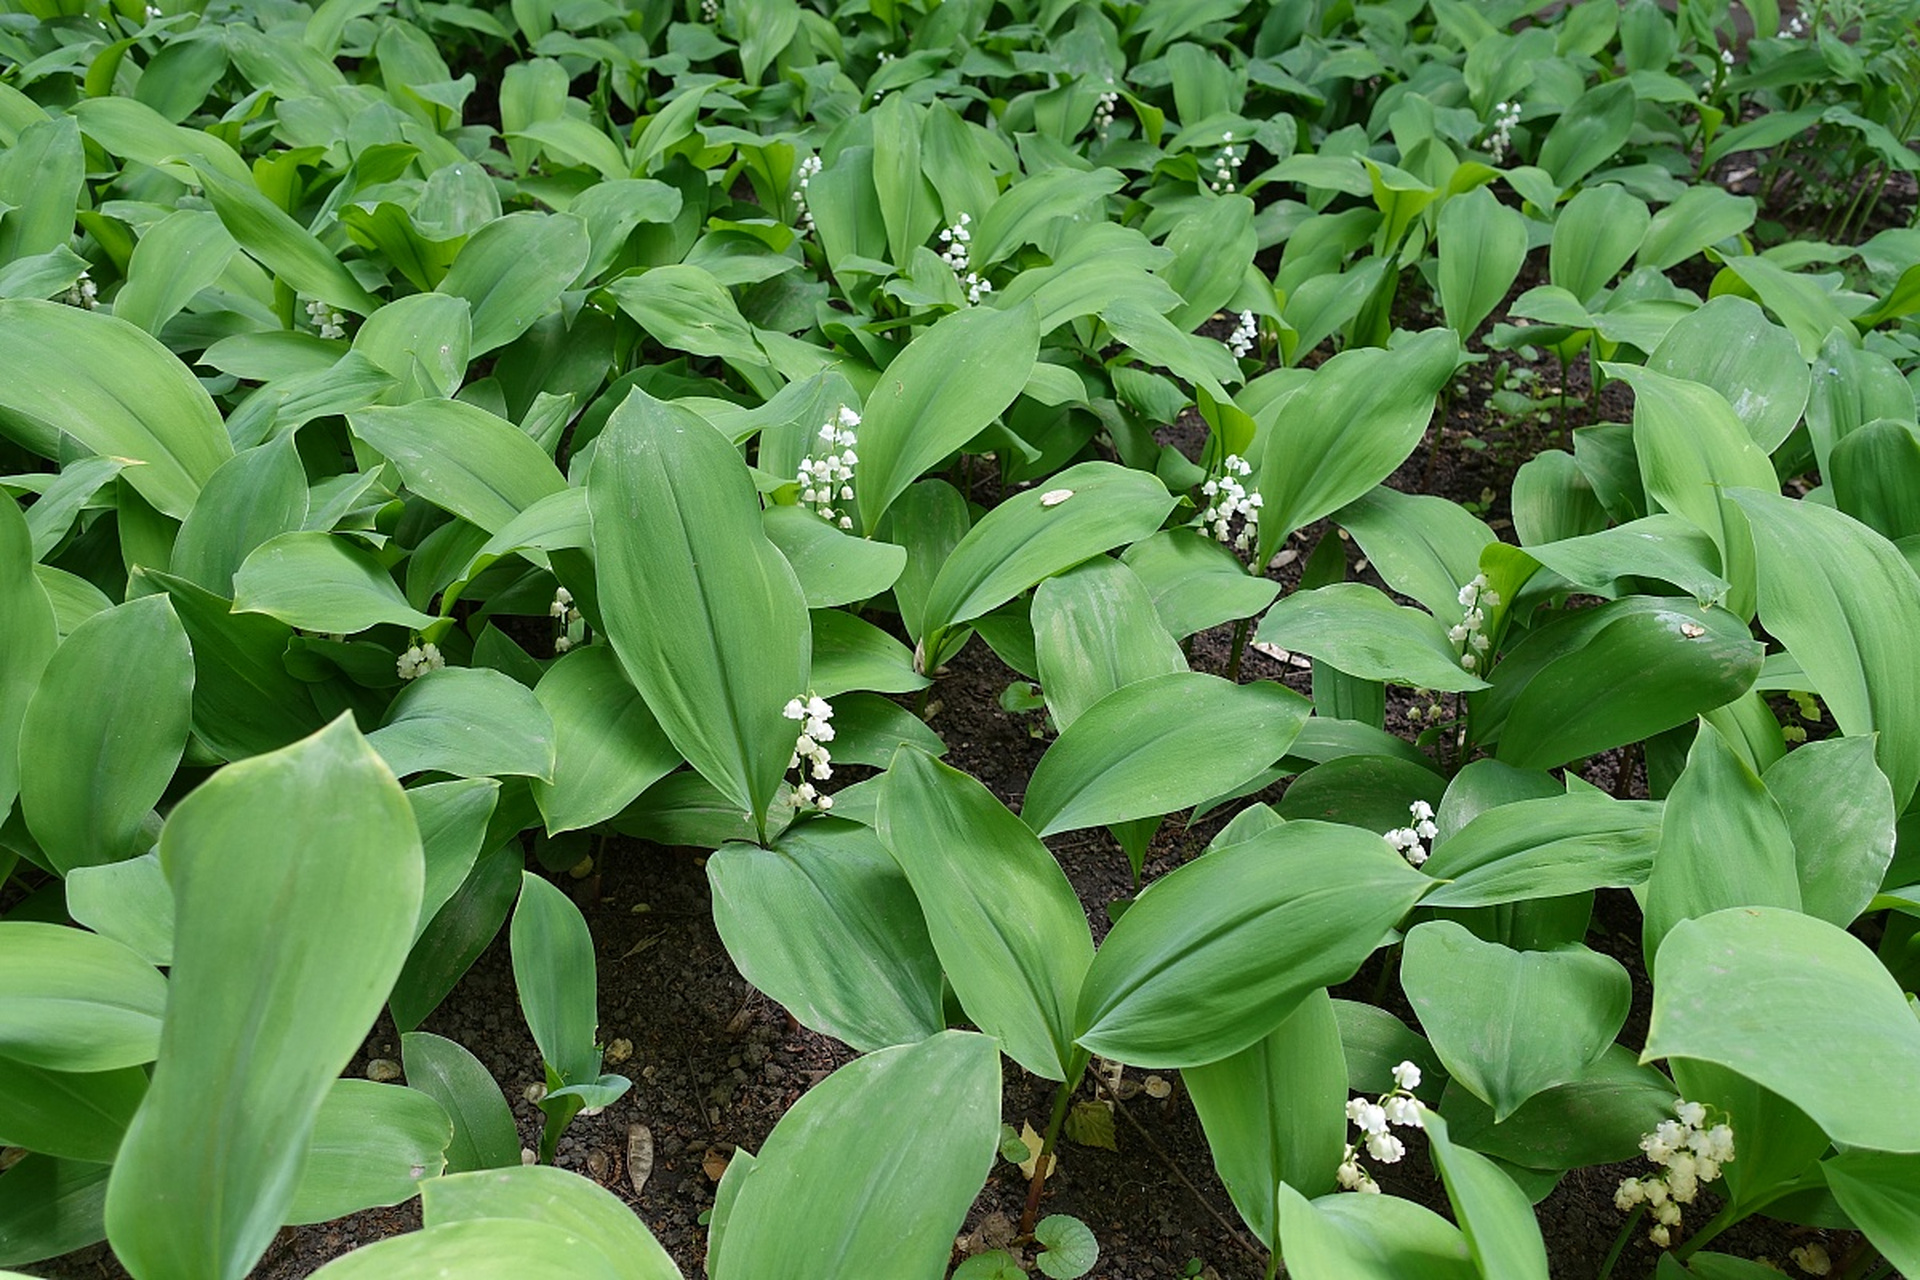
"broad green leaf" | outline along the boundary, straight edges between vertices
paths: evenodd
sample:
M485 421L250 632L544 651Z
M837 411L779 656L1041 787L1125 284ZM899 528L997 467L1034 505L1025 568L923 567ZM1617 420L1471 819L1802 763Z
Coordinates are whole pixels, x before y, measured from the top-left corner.
M397 386L388 396L395 402L452 396L466 375L471 343L471 316L466 300L438 293L421 293L400 298L376 310L354 335L353 349L395 378Z
M1640 246L1651 216L1645 203L1615 184L1583 187L1559 212L1554 223L1549 262L1549 280L1587 304L1610 284Z
M564 1257L570 1275L582 1280L627 1280L628 1273L597 1250L585 1250L576 1231L537 1220L491 1218L447 1223L420 1231L389 1237L336 1258L314 1273L314 1280L438 1280L452 1274L476 1280L512 1280L547 1273Z
M763 532L759 506L746 467L724 436L683 408L662 403L637 390L616 410L599 438L587 485L605 627L622 664L676 749L760 829L792 754L797 729L782 712L789 699L806 694L811 637L802 591L790 567Z
M184 365L156 340L123 319L39 300L0 300L0 431L49 459L61 456L58 441L64 432L92 451L128 462L127 478L155 509L178 520L185 517L213 472L234 452L212 399Z
M481 853L467 879L419 932L390 996L389 1004L396 1027L403 1033L413 1030L432 1012L495 937L516 899L525 857L516 838Z
M1799 1106L1838 1143L1894 1152L1920 1152L1920 1095L1884 1088L1885 1080L1907 1078L1920 1069L1920 1027L1897 983L1868 948L1834 925L1778 907L1736 907L1677 924L1661 945L1650 1029L1643 1058L1695 1058L1731 1069ZM1821 1051L1810 1054L1789 1028L1819 1026ZM1862 1097L1875 1099L1873 1107L1861 1107Z
M1383 486L1372 489L1334 514L1334 521L1350 533L1389 588L1411 598L1450 626L1462 620L1466 608L1458 600L1460 589L1479 573L1482 550L1497 539L1486 525L1457 504L1437 496L1403 494Z
M1310 1202L1289 1185L1278 1188L1278 1215L1289 1276L1302 1280L1408 1280L1416 1275L1424 1280L1473 1280L1479 1275L1469 1257L1466 1241L1459 1229L1431 1210L1398 1196L1334 1194Z
M1127 548L1120 558L1147 588L1163 626L1179 640L1230 620L1254 616L1274 601L1280 585L1267 578L1248 573L1245 565L1228 548L1193 529L1176 528L1162 531Z
M1286 754L1312 709L1301 696L1271 681L1238 685L1209 674L1181 671L1128 683L1093 704L1063 732L1034 769L1022 807L1022 820L1042 836L1090 826L1158 816L1198 803L1251 778Z
M73 235L75 205L80 202L87 167L78 122L70 116L60 115L35 121L10 140L8 151L0 160L0 205L7 206L4 222L0 222L0 263L46 253L66 246Z
M883 843L903 869L924 911L933 946L961 1003L974 1023L998 1039L1008 1055L1034 1073L1056 1081L1072 1078L1080 1058L1073 1044L1074 1004L1095 954L1085 913L1060 867L1038 838L979 782L915 750L898 753L882 784L876 829Z
M1017 307L1010 311L971 307L941 319L914 340L883 371L864 407L859 443L860 462L854 480L862 529L870 537L888 508L908 486L950 454L963 447L1007 409L1027 383L1038 349L1039 331L1031 308Z
M549 835L590 826L618 814L643 791L678 765L681 759L628 679L612 649L598 644L572 650L552 665L535 688L535 696L553 719L555 755L552 784L536 780L532 787Z
M1524 1192L1488 1158L1451 1142L1445 1120L1429 1110L1424 1117L1431 1159L1439 1172L1472 1257L1484 1280L1547 1280L1548 1262L1537 1219Z
M788 560L798 578L809 609L820 609L872 599L894 586L908 560L905 548L888 543L850 536L803 506L775 505L764 511L765 534Z
M949 555L933 583L925 607L922 637L935 637L958 624L979 617L1050 576L1112 548L1134 542L1155 532L1176 501L1161 482L1149 474L1105 462L1086 462L1057 473L1046 485L1006 499L970 530Z
M1292 821L1191 862L1152 884L1109 932L1079 992L1079 1044L1095 1053L1143 1067L1187 1066L1216 1061L1247 1047L1277 1027L1313 989L1347 980L1431 884L1376 835L1346 826Z
M1715 572L1720 553L1709 536L1683 517L1662 512L1586 535L1526 546L1527 554L1577 587L1613 598L1632 593L1641 577L1671 583L1702 604L1723 603L1730 585Z
M872 113L872 141L874 149L874 185L886 230L890 259L903 266L941 223L938 195L923 173L920 151L922 110L903 95L888 95ZM771 18L790 37L799 12L791 0L752 0L754 27ZM757 82L759 69L742 51L749 82ZM749 39L756 41L761 33L750 27Z
M1851 1149L1822 1162L1820 1166L1828 1187L1854 1224L1860 1228L1875 1247L1902 1272L1920 1272L1920 1156Z
M1386 594L1365 584L1342 582L1292 594L1267 612L1259 624L1258 639L1285 649L1322 659L1352 676L1444 691L1465 691L1486 687L1486 682L1462 667L1459 646L1449 640L1446 628L1430 614L1394 604Z
M123 1144L109 1188L106 1217L117 1254L136 1275L186 1274L240 1280L267 1249L293 1202L311 1130L333 1080L361 1045L405 958L421 892L422 861L412 813L392 776L345 717L291 747L229 766L176 805L161 836L160 857L174 891L178 924L166 1020L152 1086Z
M1435 907L1470 907L1556 896L1595 888L1636 886L1646 881L1658 846L1663 806L1651 801L1618 801L1594 791L1571 791L1564 795L1506 803L1479 814L1451 836L1443 835L1422 870L1441 881L1426 902Z
M663 347L695 355L716 357L750 367L768 364L768 358L728 290L710 272L689 263L657 267L641 274L625 276L606 287L608 295Z
M235 242L287 286L331 306L363 316L374 312L380 305L336 254L271 200L250 180L229 176L219 164L197 154L184 157L190 163L213 209Z
M1013 185L979 216L971 247L974 266L982 270L1026 244L1038 242L1047 226L1088 209L1124 185L1124 176L1111 168L1084 170L1065 167L1048 169Z
M168 996L168 984L150 964L125 945L82 930L59 925L21 920L0 922L0 1055L30 1066L73 1072L110 1071L151 1062L159 1045L160 1021Z
M522 888L510 931L515 984L528 1026L549 1070L567 1085L590 1082L600 1074L601 1054L595 1035L597 1023L594 947L583 916L564 893L529 870L522 875Z
M427 673L408 684L389 706L381 726L366 739L398 777L429 770L465 777L522 775L542 781L553 780L556 748L553 721L533 691L506 675L484 668L448 668Z
M1488 188L1481 187L1446 201L1437 219L1437 288L1445 321L1464 345L1507 293L1517 277L1528 247L1526 224L1520 212L1501 204Z
M390 574L374 556L346 538L324 532L306 531L282 534L258 546L243 563L234 577L234 613L262 613L301 630L326 634L353 634L384 623L420 630L432 625L436 619L411 607Z
M820 610L812 615L813 651L809 690L829 700L848 690L871 690L885 692L909 692L927 687L930 681L914 669L913 655L901 642L868 621L842 610Z
M638 1216L612 1193L581 1176L550 1167L536 1166L469 1172L433 1180L422 1187L423 1214L429 1230L440 1230L457 1223L523 1221L561 1228L572 1238L566 1256L570 1264L584 1252L604 1258L623 1280L681 1280L681 1274Z
M147 1087L146 1073L137 1066L94 1072L56 1071L0 1054L0 1140L11 1146L69 1160L110 1163ZM9 1232L0 1231L0 1241L8 1240ZM0 1256L11 1251L0 1244Z
M1700 1101L1724 1112L1735 1129L1739 1158L1723 1167L1721 1184L1715 1190L1739 1212L1762 1205L1802 1182L1833 1144L1818 1124L1799 1107L1730 1068L1698 1059L1678 1058L1669 1063L1676 1092L1683 1098Z
M1648 358L1646 367L1656 372L1709 386L1727 400L1762 454L1771 454L1791 433L1806 406L1812 379L1792 335L1769 321L1754 302L1735 296L1720 296L1678 321Z
M0 1178L0 1222L6 1229L0 1237L0 1264L24 1264L57 1257L102 1240L106 1234L102 1213L111 1166L29 1154Z
M1805 419L1818 468L1824 476L1830 469L1832 451L1845 438L1864 425L1882 418L1912 424L1916 421L1915 393L1892 361L1877 352L1864 350L1850 343L1846 334L1836 330L1821 347L1813 363L1813 378Z
M1842 438L1829 453L1823 474L1831 488L1834 505L1894 542L1920 533L1920 436L1912 424L1883 419L1862 425Z
M1836 328L1849 337L1855 337L1850 320L1840 309L1826 286L1814 278L1787 269L1759 256L1742 256L1727 259L1723 271L1750 290L1797 340L1803 358L1813 360L1822 353L1823 345Z
M1282 402L1276 421L1266 428L1257 485L1264 501L1257 563L1270 559L1287 535L1363 496L1401 464L1423 437L1433 411L1435 395L1450 381L1459 357L1459 341L1450 331L1432 330L1407 339L1394 349L1355 349L1340 353L1315 370L1311 382Z
M127 946L149 962L162 968L171 964L174 921L173 897L154 853L148 854L108 864L72 868L66 875L67 910L76 923Z
M416 786L407 792L422 844L425 870L421 909L415 930L416 937L467 879L490 835L488 830L499 806L501 784L492 778L465 778Z
M1760 779L1712 723L1701 722L1683 769L1665 801L1659 850L1643 897L1643 951L1650 969L1661 940L1679 920L1703 916L1727 907L1769 906L1798 911L1802 905L1792 835L1783 811Z
M839 1039L861 1052L917 1042L944 1029L941 968L911 884L871 829L847 823L814 821L788 830L768 850L738 843L725 846L707 860L715 925L730 955L745 977L808 1027Z
M54 652L21 719L20 809L37 842L59 871L117 861L144 852L153 843L147 815L161 799L185 750L191 721L194 668L188 639L167 595L146 596L87 618Z
M1896 809L1903 809L1920 781L1920 677L1909 660L1904 637L1920 633L1920 580L1896 548L1870 529L1838 511L1809 502L1796 502L1774 494L1743 491L1731 495L1749 519L1758 560L1760 622L1801 666L1846 735L1876 735L1875 758L1892 786Z
M366 408L348 416L354 433L396 465L409 488L437 505L495 535L534 503L565 490L566 482L541 447L510 422L473 406L454 400L420 400L404 406Z
M1342 755L1310 766L1293 779L1277 806L1277 813L1289 820L1304 818L1343 823L1382 833L1409 825L1409 807L1416 799L1439 805L1445 782L1424 762L1419 763L1397 756L1359 753Z
M902 1280L936 1280L945 1275L956 1234L995 1159L1000 1117L999 1047L988 1037L962 1032L943 1032L918 1044L882 1049L841 1068L802 1097L780 1121L757 1155L728 1212L724 1249L714 1261L713 1280L814 1280L821 1276L884 1275Z
M35 573L35 557L29 526L15 502L0 500L0 809L11 808L18 791L20 727L46 666L59 642L52 606Z
M1585 92L1558 118L1542 143L1536 162L1564 192L1622 148L1632 129L1636 112L1635 92L1631 81L1623 78L1606 83ZM1511 1280L1522 1280L1517 1273Z
M445 1154L453 1131L447 1114L431 1094L411 1088L343 1077L332 1084L315 1121L295 1197L286 1214L290 1226L324 1222L373 1207L396 1205L413 1198L423 1180L438 1177L445 1166Z
M465 298L471 306L472 332L471 355L479 357L519 337L556 304L561 293L588 263L589 245L585 222L571 215L518 212L494 220L470 236L439 285L439 292Z
M1767 768L1761 779L1783 814L1793 839L1802 911L1844 928L1849 926L1865 911L1882 882L1895 850L1895 812L1890 785L1873 760L1874 744L1872 738L1842 737L1803 744Z
M181 209L155 224L140 237L128 266L126 279L113 301L113 315L156 336L203 289L218 282L239 248L216 214L204 209Z
M1039 679L1055 724L1063 731L1108 693L1134 681L1187 670L1187 663L1172 635L1162 626L1145 587L1128 568L1103 555L1041 583L1034 593L1032 616Z
M1348 1079L1338 1023L1325 990L1309 994L1287 1018L1263 1038L1227 1058L1181 1072L1206 1136L1216 1168L1242 1218L1258 1238L1272 1248L1278 1244L1280 1227L1275 1215L1276 1196L1282 1184L1306 1191L1330 1190L1347 1134L1342 1109L1348 1096Z
M488 1168L518 1167L521 1150L512 1115L499 1086L481 1063L459 1043L425 1032L405 1032L400 1039L408 1086L435 1099L452 1123L452 1141L446 1148L446 1167L449 1174Z
M1167 317L1181 331L1191 332L1235 299L1257 248L1253 201L1234 193L1206 203L1177 223L1165 238L1165 246L1175 257L1162 275L1183 300Z
M1479 939L1455 921L1435 920L1416 926L1407 936L1400 974L1408 998L1450 1076L1494 1109L1496 1123L1506 1121L1523 1103L1543 1091L1578 1079L1601 1056L1625 1022L1632 991L1627 972L1617 961L1576 944L1547 951L1519 951Z
M182 524L174 542L170 566L173 573L220 597L232 595L235 575L250 554L265 541L303 528L310 508L307 477L291 432L233 456L209 478L201 497Z
M1640 1158L1639 1139L1671 1116L1677 1087L1656 1069L1638 1064L1634 1051L1614 1042L1573 1081L1537 1093L1502 1123L1496 1122L1493 1111L1464 1089L1449 1088L1441 1104L1455 1142L1527 1169L1563 1170Z
M1692 185L1676 200L1654 213L1636 257L1636 265L1664 272L1700 252L1740 234L1753 224L1757 207L1755 199L1734 194L1714 184ZM1777 119L1789 113L1768 113L1757 120ZM1713 162L1713 148L1709 148L1708 164Z

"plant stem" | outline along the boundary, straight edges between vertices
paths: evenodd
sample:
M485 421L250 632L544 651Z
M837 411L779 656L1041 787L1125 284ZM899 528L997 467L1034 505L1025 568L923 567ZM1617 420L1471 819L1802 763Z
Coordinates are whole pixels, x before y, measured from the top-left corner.
M1244 618L1236 621L1228 664L1225 677L1230 682L1238 683L1242 657L1250 626L1250 619Z
M1025 1238L1032 1233L1051 1158L1073 1095L1090 1062L1090 1055L1076 1050L1074 1063L1070 1065L1067 1079L1061 1083L1055 1095L1052 1111L1030 1182L1027 1200L1017 1235Z
M1711 1241L1728 1228L1746 1216L1734 1203L1728 1203L1697 1233L1674 1251L1675 1260L1683 1261Z
M1608 1280L1624 1250L1628 1241L1645 1214L1645 1205L1640 1205L1635 1207L1622 1227L1596 1276L1596 1280Z
M1265 1275L1265 1280L1274 1280L1277 1275L1281 1255L1277 1249L1269 1252Z
M1865 1280L1883 1260L1879 1250L1868 1241L1862 1238L1858 1251L1849 1261L1839 1280Z

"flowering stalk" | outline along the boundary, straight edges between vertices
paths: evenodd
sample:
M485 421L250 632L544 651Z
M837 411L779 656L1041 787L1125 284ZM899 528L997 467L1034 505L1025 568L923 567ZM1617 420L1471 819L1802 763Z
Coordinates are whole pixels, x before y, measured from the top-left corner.
M585 642L587 631L581 612L574 604L574 599L567 588L559 586L549 610L550 616L559 623L559 633L554 642L554 651L556 656L564 654L577 645Z
M941 257L960 279L970 305L977 305L981 298L992 291L992 284L970 268L971 215L962 211L956 223L942 230L938 238L944 247Z
M797 480L801 487L801 501L813 507L819 516L845 530L853 528L850 513L836 508L834 502L849 502L855 497L851 483L858 460L856 430L861 422L860 414L846 406L841 406L835 417L822 426L818 434L827 449L822 457L808 455L799 464Z
M815 231L815 222L807 201L807 193L811 178L819 174L823 164L818 156L810 155L802 160L798 168L798 176L792 198L796 208L799 228L803 235Z
M1245 310L1239 313L1237 327L1226 340L1226 344L1233 356L1237 359L1244 358L1252 352L1258 340L1258 319L1251 310Z
M1218 193L1233 193L1237 188L1237 179L1240 168L1248 155L1244 148L1237 151L1233 148L1234 135L1230 130L1223 134L1223 148L1215 158L1213 176L1209 186L1211 191Z
M1437 836L1437 827L1434 821L1434 810L1425 800L1416 800L1409 805L1412 822L1411 826L1387 831L1383 837L1414 867L1420 867L1431 855L1431 843Z
M1490 646L1485 630L1487 611L1498 607L1501 597L1489 588L1484 574L1478 574L1459 592L1458 601L1467 610L1461 623L1449 629L1448 640L1460 648L1459 661L1462 668L1470 672L1478 670Z
M444 657L433 642L415 643L398 658L396 667L400 680L410 681L435 670L443 669L446 665Z
M1252 466L1238 455L1228 455L1222 463L1222 475L1216 479L1208 479L1202 486L1202 493L1210 502L1201 512L1202 527L1217 541L1231 545L1237 552L1246 553L1257 546L1259 513L1264 499L1258 492L1250 494L1242 481L1251 476ZM1236 517L1242 521L1237 533L1232 526Z
M803 723L788 769L801 769L811 777L803 777L794 790L796 807L810 807L825 812L832 808L832 797L820 793L813 783L832 778L831 757L826 745L836 734L829 723L834 713L829 703L815 695L792 698L784 709L785 717Z
M1364 1098L1351 1098L1346 1107L1347 1120L1361 1131L1359 1141L1346 1144L1336 1176L1340 1189L1378 1195L1381 1189L1360 1161L1361 1146L1374 1159L1384 1164L1397 1163L1405 1156L1405 1145L1388 1130L1393 1125L1424 1129L1424 1105L1411 1093L1421 1082L1421 1069L1410 1061L1403 1061L1392 1070L1395 1088L1371 1102Z
M346 316L318 299L307 302L305 309L308 318L315 326L319 337L331 340L346 338Z
M1490 133L1484 144L1489 156L1496 164L1504 160L1510 147L1512 130L1519 122L1521 111L1519 103L1504 101L1495 105L1493 117L1489 123Z
M1105 82L1110 88L1099 95L1093 118L1093 126L1097 135L1102 139L1106 137L1111 128L1120 94L1111 88L1113 82L1110 77Z
M1662 1121L1652 1132L1643 1136L1639 1145L1650 1161L1666 1171L1646 1178L1627 1178L1620 1183L1615 1196L1615 1206L1625 1213L1644 1204L1655 1221L1648 1238L1662 1249L1671 1245L1671 1229L1680 1225L1683 1205L1691 1204L1702 1185L1719 1179L1722 1166L1735 1158L1734 1134L1726 1122L1709 1123L1713 1109L1701 1103L1676 1098L1674 1109L1677 1119Z

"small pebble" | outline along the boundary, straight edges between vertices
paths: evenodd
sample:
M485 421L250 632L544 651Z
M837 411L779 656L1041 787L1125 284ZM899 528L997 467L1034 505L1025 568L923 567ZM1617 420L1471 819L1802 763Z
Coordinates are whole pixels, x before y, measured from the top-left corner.
M386 1083L396 1081L402 1078L404 1072L399 1064L388 1058L373 1058L368 1061L365 1068L365 1077L373 1082Z
M632 1042L625 1038L616 1038L607 1045L604 1055L604 1062L610 1065L621 1063L631 1059L633 1048Z

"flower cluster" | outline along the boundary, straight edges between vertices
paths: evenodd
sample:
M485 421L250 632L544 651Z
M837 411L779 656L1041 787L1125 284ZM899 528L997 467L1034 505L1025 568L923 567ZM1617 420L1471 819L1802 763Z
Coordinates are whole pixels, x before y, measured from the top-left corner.
M852 501L854 494L851 483L858 460L856 431L861 421L860 414L843 405L835 417L822 426L818 436L827 449L819 459L811 455L802 459L798 472L802 502L814 507L817 514L844 529L852 529L851 517L834 506L835 501Z
M1093 116L1093 125L1097 134L1102 138L1106 136L1112 125L1120 94L1111 88L1100 94ZM1114 83L1110 78L1105 82L1110 86Z
M1490 125L1490 132L1485 145L1490 157L1497 163L1503 160L1510 146L1512 130L1520 121L1521 109L1518 103L1505 101L1496 104Z
M1662 1121L1653 1132L1643 1136L1640 1145L1650 1161L1665 1168L1665 1173L1639 1179L1631 1178L1621 1181L1615 1196L1616 1207L1625 1212L1645 1203L1655 1221L1648 1238L1663 1249L1671 1243L1671 1229L1681 1224L1681 1206L1693 1202L1701 1185L1719 1179L1722 1166L1735 1159L1734 1134L1725 1122L1709 1124L1709 1108L1703 1104L1676 1098L1674 1109L1677 1119Z
M1475 671L1491 644L1485 633L1486 611L1497 608L1500 602L1498 593L1488 588L1484 574L1477 574L1459 593L1458 601L1467 610L1461 622L1448 630L1448 640L1461 649L1459 660L1463 670Z
M346 337L346 316L318 299L307 302L305 309L310 321L314 324L320 337L324 339L341 339Z
M1724 67L1731 68L1735 63L1735 52L1730 48L1722 51L1720 55L1720 60Z
M702 0L701 9L702 20L709 24L716 22L719 16L719 5L718 0Z
M942 230L939 239L943 246L942 258L960 279L966 290L969 304L977 304L983 296L992 291L992 284L972 270L970 264L971 216L963 211L955 224Z
M396 666L398 677L404 681L413 680L432 671L444 668L446 664L444 657L434 643L414 644L398 658Z
M1215 159L1213 177L1209 185L1212 191L1218 193L1231 193L1236 190L1238 173L1248 154L1244 148L1237 151L1233 146L1234 135L1230 130L1223 134L1223 148Z
M1405 1155L1405 1145L1389 1131L1389 1124L1424 1129L1423 1106L1410 1092L1419 1086L1421 1079L1420 1067L1410 1061L1403 1061L1392 1070L1395 1088L1374 1101L1358 1098L1349 1100L1346 1110L1347 1120L1361 1131L1359 1141L1347 1144L1335 1176L1341 1189L1377 1194L1381 1189L1359 1161L1361 1146L1376 1160L1384 1164L1398 1163Z
M784 716L803 723L788 769L801 768L809 777L802 780L794 790L798 803L825 811L832 808L832 798L819 792L813 782L829 780L832 775L830 754L825 744L834 739L834 730L829 722L834 714L832 707L822 698L810 695L805 698L795 697L784 707Z
M1413 867L1421 866L1431 855L1431 842L1437 835L1437 827L1434 821L1434 810L1425 800L1414 800L1410 806L1411 826L1387 831L1383 836Z
M584 625L581 612L574 604L574 600L567 587L559 586L549 610L550 616L558 622L561 634L554 641L555 655L564 654L584 639ZM576 637L576 629L581 634Z
M1222 477L1205 481L1201 491L1211 501L1201 514L1202 524L1218 542L1231 543L1235 550L1245 552L1257 545L1259 513L1264 499L1259 493L1249 494L1242 480L1251 474L1251 465L1238 455L1228 455L1224 461ZM1230 525L1236 516L1244 518L1239 531L1234 534Z
M807 192L811 178L821 171L822 163L817 155L809 155L800 162L793 198L798 214L798 220L803 234L814 231L814 219L807 202Z
M1812 29L1800 14L1796 13L1790 19L1780 33L1783 38L1798 38L1808 35Z
M1226 338L1226 343L1231 353L1236 359L1243 358L1250 354L1256 345L1258 334L1258 319L1251 310L1239 312L1237 328Z
M98 292L96 284L90 279L87 271L84 270L68 292L65 299L68 305L94 311L98 306Z

